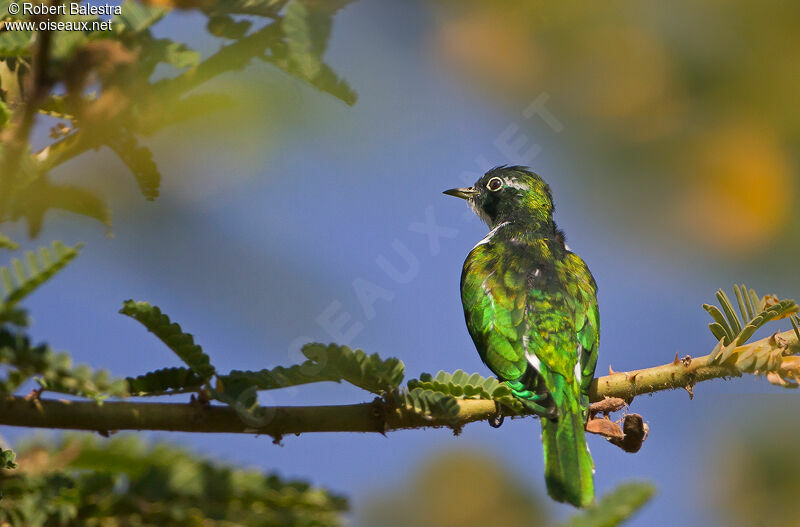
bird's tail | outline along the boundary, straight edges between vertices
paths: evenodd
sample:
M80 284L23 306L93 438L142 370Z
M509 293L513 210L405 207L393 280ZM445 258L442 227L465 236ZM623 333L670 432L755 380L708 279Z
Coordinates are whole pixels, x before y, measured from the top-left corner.
M593 475L594 471L593 462L586 443L585 426L580 406L578 390L564 384L562 376L555 374L557 384L562 384L551 392L558 409L558 418L553 420L541 418L545 466L545 476L548 493L555 500L569 503L577 507L584 507L592 503L594 499Z

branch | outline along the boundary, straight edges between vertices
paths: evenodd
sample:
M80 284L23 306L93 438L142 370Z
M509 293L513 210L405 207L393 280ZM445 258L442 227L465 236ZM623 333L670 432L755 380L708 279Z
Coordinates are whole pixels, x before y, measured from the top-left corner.
M50 400L10 396L0 400L0 424L6 425L43 428L91 430L105 433L118 430L155 430L212 433L245 433L266 434L278 438L283 435L316 432L385 432L395 430L434 427L458 428L472 422L486 420L496 415L496 404L493 400L473 399L458 399L459 412L456 418L445 419L421 415L410 410L396 407L381 399L368 403L332 406L283 406L266 408L268 417L264 426L254 428L244 423L233 409L226 406L208 406L197 403L153 403L107 402L100 404L80 401ZM696 383L718 378L741 377L741 371L732 363L712 364L710 355L693 359L687 358L652 368L616 373L596 379L591 390L591 401L600 401L607 397L617 397L631 402L636 395L680 388L691 390ZM788 331L736 348L737 354L780 347L794 352L799 344L794 331Z

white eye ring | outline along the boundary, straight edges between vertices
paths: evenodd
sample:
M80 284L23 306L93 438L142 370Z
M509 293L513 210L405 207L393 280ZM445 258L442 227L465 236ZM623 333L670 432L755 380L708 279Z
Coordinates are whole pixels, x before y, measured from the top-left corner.
M490 191L494 192L500 190L503 186L501 177L493 177L487 182L486 187Z

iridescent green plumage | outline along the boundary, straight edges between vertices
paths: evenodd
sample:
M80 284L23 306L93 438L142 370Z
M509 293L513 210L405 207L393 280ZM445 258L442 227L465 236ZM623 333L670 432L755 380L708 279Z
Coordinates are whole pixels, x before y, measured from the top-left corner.
M588 392L593 376L597 357L599 322L595 282L584 261L565 246L563 234L556 228L552 218L553 207L548 186L536 175L522 167L500 167L490 171L469 189L455 189L446 192L467 199L473 208L493 229L470 253L464 264L461 281L461 293L467 326L482 360L499 378L507 383L521 402L541 416L548 492L557 500L584 507L593 501L593 464L586 445L584 429L588 411Z

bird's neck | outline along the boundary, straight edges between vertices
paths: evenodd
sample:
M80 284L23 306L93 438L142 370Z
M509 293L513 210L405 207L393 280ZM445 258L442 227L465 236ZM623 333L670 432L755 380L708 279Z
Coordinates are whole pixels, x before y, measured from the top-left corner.
M521 241L548 239L555 239L559 236L559 232L552 218L537 218L529 217L527 218L510 218L497 221L491 225L492 229L497 229L502 232L502 238L513 239Z

